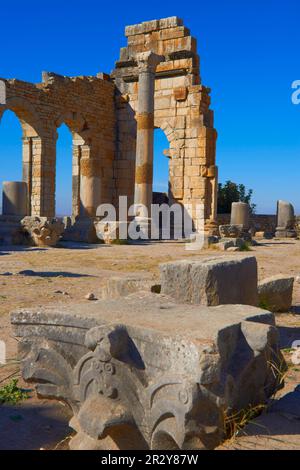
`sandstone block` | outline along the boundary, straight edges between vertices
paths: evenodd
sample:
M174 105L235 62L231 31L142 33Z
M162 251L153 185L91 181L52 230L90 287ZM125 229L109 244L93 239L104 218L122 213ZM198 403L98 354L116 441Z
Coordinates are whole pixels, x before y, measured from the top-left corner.
M167 263L160 266L162 293L171 297L181 303L187 303L207 305L234 304L258 305L257 280L257 263L255 257L246 257L239 259L227 257L219 257L196 261L185 260Z

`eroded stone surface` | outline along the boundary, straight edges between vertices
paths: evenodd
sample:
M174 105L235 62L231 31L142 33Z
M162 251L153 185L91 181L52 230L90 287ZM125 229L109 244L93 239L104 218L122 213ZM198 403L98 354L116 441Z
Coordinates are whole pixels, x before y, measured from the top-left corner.
M57 219L50 219L46 217L32 217L28 216L23 218L21 222L22 230L28 241L30 243L36 246L56 246L61 237L64 230L64 226L63 222Z
M155 284L152 280L148 278L144 278L140 276L135 276L132 275L124 277L119 277L115 276L108 279L104 288L102 292L102 299L115 299L121 297L127 296L138 291L146 291L150 292L152 287L155 288Z
M295 219L294 208L292 204L286 201L279 200L277 203L277 225L276 229L275 236L279 238L294 238L298 235L295 229L295 223L296 223Z
M98 301L85 305L73 305L68 309L20 310L12 314L11 319L16 336L20 339L20 353L23 357L23 375L25 379L37 383L38 394L66 401L72 409L74 416L70 423L77 433L71 444L72 448L104 449L127 448L135 441L135 448L166 449L198 449L215 447L223 437L224 410L238 410L248 405L262 403L278 386L276 367L269 365L283 362L278 346L278 336L272 314L251 306L231 305L214 307L192 306L179 306L162 296L148 295L112 301Z
M274 312L288 312L292 304L293 287L294 283L294 277L289 276L275 275L259 282L258 287L259 301L261 305L263 305L268 309Z
M180 303L190 303L206 305L232 304L237 303L252 305L258 305L257 284L257 263L255 257L244 257L240 258L218 257L199 261L185 260L167 263L160 266L161 277L162 293L170 296Z

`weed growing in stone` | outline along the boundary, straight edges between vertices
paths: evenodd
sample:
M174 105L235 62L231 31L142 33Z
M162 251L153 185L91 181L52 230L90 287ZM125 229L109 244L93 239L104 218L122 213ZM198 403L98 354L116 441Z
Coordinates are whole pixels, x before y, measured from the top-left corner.
M14 405L28 398L29 398L28 393L17 386L18 382L18 379L14 378L6 385L1 388L0 389L0 404L2 404L6 403Z

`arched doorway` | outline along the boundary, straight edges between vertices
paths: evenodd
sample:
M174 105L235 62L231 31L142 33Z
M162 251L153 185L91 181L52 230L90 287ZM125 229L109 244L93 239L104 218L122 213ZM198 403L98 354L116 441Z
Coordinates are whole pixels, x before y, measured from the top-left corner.
M155 128L154 133L154 147L153 170L153 203L168 203L169 185L169 158L166 154L168 153L169 145L168 139L162 129L158 128Z
M57 217L70 216L72 215L72 143L73 139L72 134L67 125L63 123L57 130L58 135L56 147L56 179L55 202L55 214Z
M20 121L13 111L6 110L0 119L0 169L1 167L0 176L0 214L2 214L2 187L3 181L22 181L23 177L22 152L22 134L23 136L22 127Z

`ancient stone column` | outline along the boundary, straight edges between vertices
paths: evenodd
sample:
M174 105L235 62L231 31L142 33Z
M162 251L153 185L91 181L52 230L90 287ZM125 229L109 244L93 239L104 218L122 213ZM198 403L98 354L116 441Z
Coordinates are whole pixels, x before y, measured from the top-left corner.
M22 163L22 179L27 185L27 191L28 195L27 200L27 215L31 215L31 205L32 183L32 171L33 141L32 137L23 137L22 154L23 165Z
M250 215L250 208L248 203L239 202L235 202L233 203L232 203L230 224L233 225L242 225L244 230L248 230L250 225L249 221Z
M158 64L164 60L164 57L158 55L151 52L145 52L137 55L139 79L138 80L138 98L137 121L136 161L135 178L135 191L134 202L136 206L141 206L136 212L137 216L136 221L142 223L144 219L151 216L153 172L153 151L154 129L154 99L155 71ZM145 206L149 212L144 211Z
M3 182L3 198L2 209L3 215L18 216L23 216L27 215L27 184L24 182Z
M91 217L95 217L97 208L101 201L101 162L99 158L93 158L96 153L87 145L81 146L80 173L80 216Z
M291 238L296 237L295 222L295 218L293 205L285 201L279 200L277 203L277 225L275 235L276 237Z

